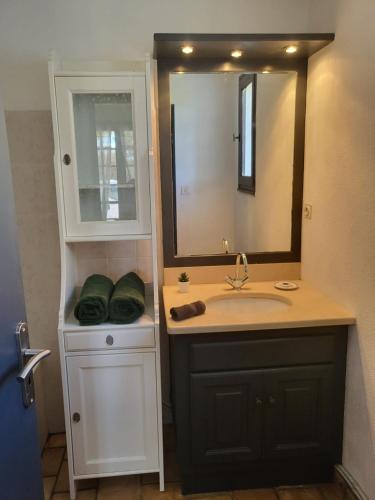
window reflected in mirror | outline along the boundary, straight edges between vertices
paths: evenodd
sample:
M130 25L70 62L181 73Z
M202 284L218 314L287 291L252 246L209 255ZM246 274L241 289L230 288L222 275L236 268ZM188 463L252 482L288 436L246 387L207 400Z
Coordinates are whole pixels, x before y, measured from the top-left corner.
M238 184L238 189L251 194L255 195L255 168L256 124L256 74L243 74L239 76L239 133L237 137L239 145L238 151L239 161Z
M135 139L134 134L132 102L131 92L118 94L100 93L96 94L82 93L73 95L74 120L77 154L77 167L80 207L80 214L82 222L97 221L124 220L137 220L135 197L136 179Z
M182 256L210 255L237 252L255 253L260 252L286 252L291 250L294 143L297 75L295 71L263 74L229 73L170 73L170 104L173 111L172 146L172 174L174 186L175 234L175 255ZM223 240L229 243L223 249Z

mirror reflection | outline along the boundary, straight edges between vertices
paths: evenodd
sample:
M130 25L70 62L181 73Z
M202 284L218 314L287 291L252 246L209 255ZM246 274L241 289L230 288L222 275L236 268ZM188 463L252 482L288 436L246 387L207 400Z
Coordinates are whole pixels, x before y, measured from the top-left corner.
M295 71L265 74L237 73L170 73L172 160L174 183L177 255L181 256L243 252L248 253L290 251L291 244L293 167L296 87L297 75Z

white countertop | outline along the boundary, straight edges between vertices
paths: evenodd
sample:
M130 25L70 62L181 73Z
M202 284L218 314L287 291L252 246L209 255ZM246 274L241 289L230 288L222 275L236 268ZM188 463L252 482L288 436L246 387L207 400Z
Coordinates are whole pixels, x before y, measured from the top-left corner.
M296 291L282 291L274 288L274 282L268 281L266 282L252 282L247 284L239 291L233 290L228 284L209 284L191 285L188 293L179 292L178 286L163 286L163 292L168 334L186 334L218 332L276 329L336 325L349 325L355 323L355 318L352 313L304 281L293 281L300 286ZM245 311L240 313L231 311L231 307L226 308L218 308L213 305L212 298L216 296L227 297L245 297L251 295L261 297L279 299L284 306L278 310L268 311L251 311L251 300ZM202 315L177 322L170 317L170 308L200 300L206 303L206 312Z

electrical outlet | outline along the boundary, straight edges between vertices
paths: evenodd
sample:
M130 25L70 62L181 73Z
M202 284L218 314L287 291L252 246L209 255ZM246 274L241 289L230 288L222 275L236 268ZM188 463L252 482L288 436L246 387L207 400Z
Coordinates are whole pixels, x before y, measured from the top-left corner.
M308 204L304 204L303 213L305 219L312 219L312 205Z

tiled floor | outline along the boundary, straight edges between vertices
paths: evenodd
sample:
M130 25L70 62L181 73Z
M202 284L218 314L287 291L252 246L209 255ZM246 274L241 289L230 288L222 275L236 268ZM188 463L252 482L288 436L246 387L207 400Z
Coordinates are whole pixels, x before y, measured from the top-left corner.
M158 475L154 474L139 476L128 476L108 478L97 480L87 480L78 482L79 491L76 500L176 500L183 499L206 500L351 500L350 496L344 494L340 487L335 484L321 485L312 487L280 488L261 490L252 490L183 496L180 489L178 464L175 459L174 432L172 426L165 426L164 433L166 492L160 493L158 483ZM43 468L45 500L69 500L68 473L66 451L66 442L64 434L50 435L43 453L42 462Z

